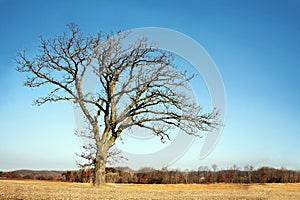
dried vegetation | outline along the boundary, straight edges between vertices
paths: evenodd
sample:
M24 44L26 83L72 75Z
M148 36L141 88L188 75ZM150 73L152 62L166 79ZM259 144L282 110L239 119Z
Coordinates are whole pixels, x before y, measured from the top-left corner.
M0 180L0 199L17 199L21 200L30 199L88 199L155 199L208 199L212 200L229 199L249 199L254 200L271 199L280 200L284 199L293 200L300 199L300 184L255 184L251 185L235 184L186 184L177 184L171 185L157 184L147 185L125 184L111 184L101 187L93 187L89 184L83 183L69 183L57 182L13 180Z

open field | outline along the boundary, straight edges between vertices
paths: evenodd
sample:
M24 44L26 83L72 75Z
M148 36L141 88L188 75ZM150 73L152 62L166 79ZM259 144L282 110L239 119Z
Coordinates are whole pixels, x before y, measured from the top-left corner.
M39 181L0 180L0 199L23 199L21 200L30 199L94 199L172 199L207 199L211 200L228 199L249 199L253 200L272 199L280 200L284 199L293 200L300 200L300 184L261 184L249 185L225 184L195 185L197 184L184 185L180 184L176 185L146 185L124 184L108 184L107 186L97 188L93 187L89 184Z

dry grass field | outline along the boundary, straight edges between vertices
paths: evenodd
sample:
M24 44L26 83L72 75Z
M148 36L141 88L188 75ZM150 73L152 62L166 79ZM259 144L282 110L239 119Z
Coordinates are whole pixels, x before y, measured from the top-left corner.
M197 184L185 185L180 184L176 185L146 185L124 184L109 184L104 187L93 187L89 184L39 181L0 180L0 199L12 199L16 200L37 199L65 199L63 200L72 199L92 199L149 199L181 199L205 199L209 200L234 199L247 199L252 200L273 199L280 200L284 199L291 200L300 200L300 184L261 184L249 185L225 184L195 185Z

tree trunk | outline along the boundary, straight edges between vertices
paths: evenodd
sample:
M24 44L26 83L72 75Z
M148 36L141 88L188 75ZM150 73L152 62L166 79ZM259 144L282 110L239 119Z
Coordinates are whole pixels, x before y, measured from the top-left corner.
M95 170L95 180L94 185L97 186L105 185L106 169L107 152L103 151L105 152L100 152L98 156L97 155Z

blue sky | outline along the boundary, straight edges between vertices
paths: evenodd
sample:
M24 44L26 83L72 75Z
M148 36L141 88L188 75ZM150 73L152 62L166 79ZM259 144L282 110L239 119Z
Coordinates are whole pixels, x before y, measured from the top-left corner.
M32 106L33 99L46 91L29 89L22 86L24 75L16 72L13 58L17 52L27 49L29 53L36 54L39 36L52 37L66 30L65 23L76 22L82 31L89 33L95 33L100 30L106 32L144 27L164 27L184 33L194 39L206 49L218 67L223 79L227 98L227 109L225 125L222 135L212 153L201 161L197 157L201 140L197 140L184 156L171 167L178 168L196 168L201 165L217 164L222 169L236 164L241 167L247 164L252 164L256 167L266 165L300 170L300 124L300 83L299 79L300 71L300 22L300 1L257 1L253 0L233 1L98 1L34 1L0 0L0 94L0 170L7 170L28 168L35 169L74 169L76 157L74 152L80 152L80 143L74 134L76 128L71 103L54 103L39 107Z

